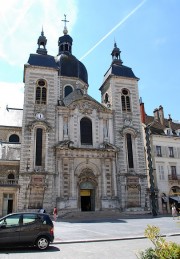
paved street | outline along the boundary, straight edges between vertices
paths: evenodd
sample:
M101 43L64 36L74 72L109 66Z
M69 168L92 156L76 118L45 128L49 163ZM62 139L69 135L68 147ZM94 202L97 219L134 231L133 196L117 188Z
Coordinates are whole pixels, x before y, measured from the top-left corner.
M139 239L137 240L122 240L118 241L98 242L67 243L63 244L55 244L51 245L47 251L39 251L35 248L26 248L2 250L0 248L0 259L137 259L136 255L138 251L143 250L148 247L152 246L151 242L146 239ZM175 237L171 238L168 238L168 240L177 241Z
M157 217L153 217L149 215L145 216L120 216L116 215L115 217L107 216L109 217L99 217L95 215L92 217L85 213L83 218L67 218L65 219L61 218L55 223L55 240L54 242L47 251L39 251L35 248L7 249L0 249L0 259L53 259L110 259L117 259L121 258L132 259L137 259L136 255L138 251L143 250L153 245L148 239L144 238L144 230L148 224L158 226L161 230L161 234L167 236L164 238L168 241L173 241L180 244L180 219L173 220L171 216Z
M173 220L171 216L157 217L153 217L149 215L143 216L135 216L127 217L129 216L116 215L116 217L101 217L99 218L95 216L91 218L89 217L86 218L86 214L84 214L85 216L79 219L73 218L66 219L64 220L60 219L55 223L55 242L65 243L66 242L92 241L104 240L113 240L139 238L144 238L144 231L148 224L158 226L162 235L180 235L180 219Z

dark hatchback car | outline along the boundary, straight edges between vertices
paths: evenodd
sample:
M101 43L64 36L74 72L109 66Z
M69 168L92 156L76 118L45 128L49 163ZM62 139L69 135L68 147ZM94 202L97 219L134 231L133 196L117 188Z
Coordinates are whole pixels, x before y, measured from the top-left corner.
M48 214L31 212L33 213L25 212L20 213L13 213L6 216L0 218L0 248L14 246L35 246L42 250L46 249L49 245L54 239L54 227L53 223Z

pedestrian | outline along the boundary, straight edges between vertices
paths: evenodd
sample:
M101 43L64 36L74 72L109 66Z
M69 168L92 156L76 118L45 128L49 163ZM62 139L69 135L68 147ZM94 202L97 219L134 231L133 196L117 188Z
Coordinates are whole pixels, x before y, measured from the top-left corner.
M172 207L172 214L174 220L177 215L177 212L175 204L173 204Z
M58 215L57 208L55 206L53 210L54 221L56 221Z
M39 213L46 213L46 210L42 208L39 210Z

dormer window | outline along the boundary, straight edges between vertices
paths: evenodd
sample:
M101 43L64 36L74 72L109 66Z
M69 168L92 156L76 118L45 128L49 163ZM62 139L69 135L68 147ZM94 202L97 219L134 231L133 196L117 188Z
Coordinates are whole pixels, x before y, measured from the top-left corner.
M167 127L164 131L166 135L171 136L172 134L172 129L168 128Z

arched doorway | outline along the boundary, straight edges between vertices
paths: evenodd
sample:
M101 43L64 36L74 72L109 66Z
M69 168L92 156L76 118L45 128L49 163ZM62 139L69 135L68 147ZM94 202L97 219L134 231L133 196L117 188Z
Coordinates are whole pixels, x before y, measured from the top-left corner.
M80 199L81 207L81 211L94 211L95 209L95 190L93 184L91 182L85 181L87 182L82 182L80 185Z

